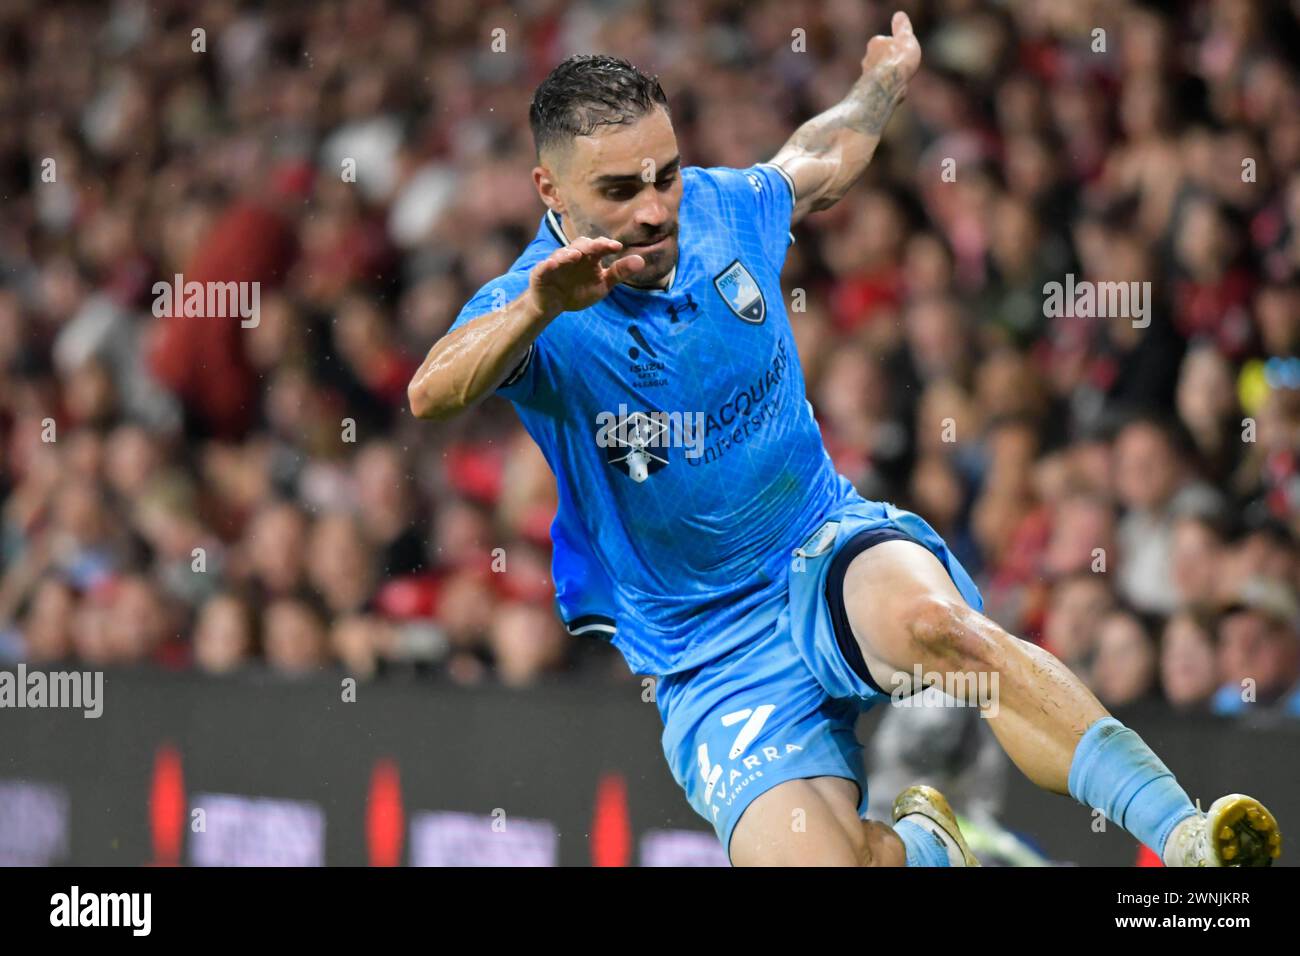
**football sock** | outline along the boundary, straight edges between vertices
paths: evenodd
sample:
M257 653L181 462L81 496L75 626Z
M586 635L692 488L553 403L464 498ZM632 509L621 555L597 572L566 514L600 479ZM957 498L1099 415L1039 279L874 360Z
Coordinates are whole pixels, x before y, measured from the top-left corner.
M1085 806L1101 810L1108 819L1119 825L1158 854L1162 855L1166 841L1176 825L1185 818L1198 812L1173 775L1137 734L1112 717L1105 717L1090 725L1076 747L1068 777L1068 788L1071 795Z
M922 814L909 814L894 824L894 829L904 844L907 866L942 867L951 866L949 845L951 841L940 827Z

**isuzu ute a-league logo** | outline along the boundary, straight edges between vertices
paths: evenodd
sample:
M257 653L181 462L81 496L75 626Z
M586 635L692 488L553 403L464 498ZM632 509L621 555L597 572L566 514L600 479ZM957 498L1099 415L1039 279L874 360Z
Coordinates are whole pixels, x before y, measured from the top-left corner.
M728 307L741 319L752 324L760 324L764 321L766 312L764 298L757 282L739 260L735 260L725 269L714 278L714 285Z
M627 330L635 344L628 348L627 353L632 362L630 370L636 377L636 385L641 388L658 387L668 384L666 365L635 324L630 324Z

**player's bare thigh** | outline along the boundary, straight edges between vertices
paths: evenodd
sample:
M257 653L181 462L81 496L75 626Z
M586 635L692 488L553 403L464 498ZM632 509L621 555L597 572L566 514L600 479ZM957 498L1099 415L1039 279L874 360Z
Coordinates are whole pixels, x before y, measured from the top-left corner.
M745 809L731 836L730 855L734 866L837 866L904 865L902 842L883 824L859 820L857 809L859 798L858 785L845 777L823 776L786 781L761 794Z
M882 542L857 555L850 564L844 579L844 601L852 629L872 678L888 693L898 689L905 693L912 692L912 665L923 662L908 624L927 599L935 598L965 604L964 600L939 558L916 542L895 540ZM962 662L953 659L954 668Z

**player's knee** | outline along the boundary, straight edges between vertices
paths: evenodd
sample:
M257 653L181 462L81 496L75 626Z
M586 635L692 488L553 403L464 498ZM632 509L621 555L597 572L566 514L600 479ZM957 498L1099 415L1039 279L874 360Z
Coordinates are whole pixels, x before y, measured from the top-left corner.
M904 846L892 828L878 821L862 820L861 825L866 846L865 862L859 865L878 867L890 867L906 865Z
M846 835L847 839L837 864L860 867L888 867L905 865L905 852L901 842L891 828L877 821L858 820Z
M837 848L833 865L856 867L876 866L875 842L874 836L868 829L869 821L859 821L844 825L844 840L841 846Z
M822 861L822 865L833 865L859 867L897 866L905 864L905 856L901 842L889 827L876 821L856 820L846 827L844 844L836 849L833 861Z
M926 595L911 602L907 611L908 630L918 658L928 667L961 671L971 670L980 671L993 667L997 659L1000 630L964 603L941 595Z

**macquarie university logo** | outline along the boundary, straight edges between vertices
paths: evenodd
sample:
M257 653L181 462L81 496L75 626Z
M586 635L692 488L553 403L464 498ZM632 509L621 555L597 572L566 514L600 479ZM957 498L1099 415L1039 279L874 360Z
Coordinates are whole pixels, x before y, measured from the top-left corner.
M754 325L762 324L766 313L765 300L757 282L738 258L713 279L715 287L731 311L744 321Z

